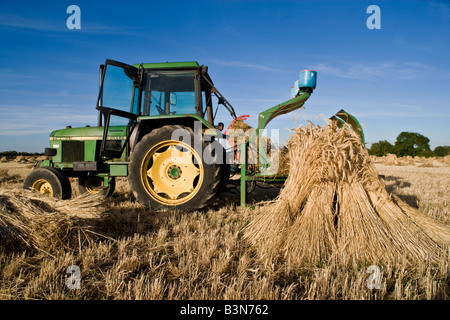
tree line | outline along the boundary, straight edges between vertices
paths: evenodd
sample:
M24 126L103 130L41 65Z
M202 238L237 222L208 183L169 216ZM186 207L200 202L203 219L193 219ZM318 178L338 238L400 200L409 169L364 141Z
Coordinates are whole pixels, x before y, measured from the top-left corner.
M372 144L369 150L369 155L384 156L388 154L394 154L399 157L405 156L409 156L416 157L414 156L435 157L442 157L450 154L450 146L438 146L432 151L429 144L430 140L426 137L419 133L411 132L401 132L397 137L394 146L386 140L379 141Z
M4 152L0 152L0 157L7 156L5 157L23 156L40 156L44 154L42 153L32 153L26 152L8 151L2 151Z

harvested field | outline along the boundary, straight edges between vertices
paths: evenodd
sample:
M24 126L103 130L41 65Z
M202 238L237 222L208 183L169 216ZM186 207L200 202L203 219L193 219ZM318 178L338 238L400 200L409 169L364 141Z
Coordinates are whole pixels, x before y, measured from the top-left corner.
M428 215L449 225L450 225L450 212L449 208L450 198L450 171L450 167L426 167L410 165L411 166L388 166L381 164L374 164L377 171L384 176L384 181L386 185L388 192L393 193L398 197L409 205Z
M258 210L239 210L236 206L239 202L239 193L231 192L223 193L214 206L203 212L151 213L132 201L126 180L120 179L117 183L116 191L107 203L95 198L83 197L60 202L21 190L21 184L31 168L28 164L8 162L0 164L1 179L0 190L1 229L2 244L0 251L0 299L289 299L447 299L449 295L448 278L448 260L444 259L435 263L424 260L416 265L404 263L364 261L353 264L322 260L315 264L305 264L294 268L283 261L268 264L258 257L257 251L243 236L243 232ZM377 163L374 168L383 175L387 191L423 214L450 226L448 207L450 183L450 167L389 166ZM254 204L264 201L273 201L279 194L278 189L263 189L258 187L249 196L249 201ZM72 265L80 266L81 273L81 289L70 290L66 285L67 268ZM380 287L368 286L372 264L381 270Z
M414 157L409 156L403 157L398 157L394 154L388 154L385 156L379 157L371 156L372 162L378 164L393 166L408 166L431 167L441 167L450 166L449 156L443 157Z

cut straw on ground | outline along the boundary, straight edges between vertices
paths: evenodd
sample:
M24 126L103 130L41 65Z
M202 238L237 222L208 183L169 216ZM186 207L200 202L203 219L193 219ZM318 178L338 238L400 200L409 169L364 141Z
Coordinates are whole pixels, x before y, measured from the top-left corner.
M102 209L103 202L99 195L83 195L68 201L61 201L25 190L1 190L0 195L0 226L1 246L7 249L16 249L26 247L33 248L45 252L52 248L60 246L67 247L78 247L82 237L87 240L90 235L94 235L88 222L93 219L98 219Z

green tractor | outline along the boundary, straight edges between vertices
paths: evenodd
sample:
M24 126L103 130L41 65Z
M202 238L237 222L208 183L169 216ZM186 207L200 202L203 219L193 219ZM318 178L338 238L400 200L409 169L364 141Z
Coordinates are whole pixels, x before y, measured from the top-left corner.
M194 210L206 207L222 187L226 185L235 156L239 152L240 164L241 205L245 206L248 182L261 180L279 182L283 177L272 178L263 172L272 165L261 143L257 143L259 171L248 165L248 145L262 135L263 130L274 117L300 108L310 96L316 85L301 87L291 99L259 114L258 127L240 147L236 146L228 153L220 141L227 137L222 133L224 123L214 123L217 112L213 107L214 102L226 108L233 119L238 119L234 109L215 87L206 67L195 62L149 63L130 65L106 59L105 64L100 66L100 88L97 102L98 124L94 127L67 128L54 131L50 134L50 147L45 149L47 160L38 162L24 182L24 188L29 189L61 199L71 198L71 185L68 178L77 178L79 192L110 196L114 190L116 177L127 177L130 187L138 202L152 210L169 209ZM341 109L341 115L353 118Z

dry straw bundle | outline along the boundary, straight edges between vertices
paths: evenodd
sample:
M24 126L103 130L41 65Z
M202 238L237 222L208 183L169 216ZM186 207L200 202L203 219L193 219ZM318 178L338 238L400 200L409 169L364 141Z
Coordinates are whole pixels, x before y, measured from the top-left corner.
M17 156L14 160L16 162L21 162L25 160L25 157L21 155Z
M434 164L434 159L432 158L428 158L430 159L426 159L423 163L418 166L420 167L432 167L436 166Z
M394 154L387 154L387 155L384 162L385 165L392 165L396 166L397 165L401 165L401 164L398 159L396 155Z
M22 181L22 179L19 175L15 174L12 174L12 175L5 169L0 169L0 185L4 183L17 183L21 181Z
M47 252L58 246L78 248L82 241L95 237L88 220L99 217L101 204L99 196L84 195L68 201L61 201L25 190L6 190L0 192L0 246L8 251L25 247Z
M337 261L341 263L390 263L423 261L428 258L434 261L442 261L450 243L450 228L437 222L407 205L397 198L389 195L374 166L367 151L357 135L346 127L340 128L333 122L323 127L310 124L305 127L300 126L295 129L288 144L290 161L290 173L280 194L275 201L259 208L252 220L244 231L244 238L251 242L260 256L270 262L280 258L289 266L295 267L329 261Z
M441 161L444 165L448 167L449 165L450 167L450 155L448 155L444 157L441 159Z

